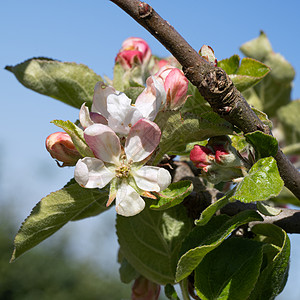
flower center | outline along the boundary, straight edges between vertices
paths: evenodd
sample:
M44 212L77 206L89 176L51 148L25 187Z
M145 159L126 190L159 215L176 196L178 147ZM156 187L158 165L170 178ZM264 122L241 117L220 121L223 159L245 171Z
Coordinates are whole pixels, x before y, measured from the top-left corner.
M116 176L117 178L128 177L130 172L130 165L122 164L122 165L115 169Z

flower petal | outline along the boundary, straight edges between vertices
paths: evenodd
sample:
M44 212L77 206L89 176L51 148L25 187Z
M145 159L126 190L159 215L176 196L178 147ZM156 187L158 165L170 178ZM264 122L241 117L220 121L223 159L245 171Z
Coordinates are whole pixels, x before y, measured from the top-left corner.
M117 95L113 94L109 95L107 99L107 109L109 114L108 123L109 127L111 127L115 132L123 134L128 134L132 125L134 124L143 117L141 113L138 109L131 105L131 100L123 93Z
M139 213L143 210L145 206L145 202L133 188L125 182L122 182L117 191L116 200L116 210L119 215L126 216L133 216Z
M139 188L145 191L153 191L158 192L168 187L171 182L171 175L166 169L152 166L144 166L139 169L132 172L136 183Z
M154 120L161 106L165 104L166 98L166 93L162 81L158 81L154 76L152 76L148 78L146 82L147 86L144 91L140 94L136 100L135 105L136 108L142 113L143 117L148 119L152 121Z
M79 116L79 120L81 124L84 129L94 124L95 123L91 120L89 110L87 106L83 103L80 109Z
M89 157L85 157L85 158L78 160L75 168L74 175L75 179L80 186L87 188L102 188L106 186L110 182L114 176L114 173L113 173L107 169L102 161L96 158Z
M129 161L130 158L134 162L138 162L143 160L149 156L155 150L158 145L160 141L161 132L160 129L156 123L150 121L145 119L141 119L132 127L130 131L126 140L125 148L125 152Z
M85 129L84 133L84 137L86 142L93 152L96 158L98 158L105 162L112 163L118 165L119 163L119 158L121 151L120 141L118 137L112 129L105 125L101 124L95 124Z
M119 92L114 89L114 88L110 86L106 86L102 81L99 81L96 85L94 89L94 91L93 102L91 111L93 112L97 112L104 116L107 120L109 115L109 114L107 110L107 97L111 94L118 94Z

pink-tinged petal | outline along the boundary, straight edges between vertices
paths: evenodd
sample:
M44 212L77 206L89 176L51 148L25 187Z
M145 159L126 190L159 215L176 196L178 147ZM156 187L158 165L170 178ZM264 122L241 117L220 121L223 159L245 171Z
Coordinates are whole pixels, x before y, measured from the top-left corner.
M139 188L145 191L153 191L158 192L168 187L171 182L171 175L166 169L152 166L144 166L139 169L135 171L132 172L134 178L136 183Z
M90 113L88 107L83 103L80 109L79 116L79 120L81 124L84 129L88 127L89 126L93 125L94 123L91 119L90 117Z
M117 94L120 92L117 92L114 88L110 86L106 86L102 81L99 81L96 85L94 91L93 102L91 111L93 112L97 112L104 116L107 120L109 114L107 110L107 97L111 94Z
M131 100L124 94L122 93L118 95L110 95L107 100L107 108L109 113L108 124L110 128L112 128L115 132L123 134L128 134L133 124L134 124L143 117L141 113L138 109L131 105Z
M90 119L95 123L103 124L104 125L108 125L108 122L106 118L100 114L95 112L90 112Z
M116 210L119 215L126 216L126 217L133 216L139 213L143 210L145 206L145 202L133 188L125 182L121 182L123 183L118 187L116 198Z
M160 129L156 123L150 121L145 119L141 119L132 127L130 131L126 140L125 148L125 152L128 160L130 159L134 162L138 162L143 160L149 156L155 150L158 145L160 141L161 133Z
M136 108L142 113L143 117L153 121L161 107L165 104L166 98L166 94L162 80L158 80L154 77L152 76L148 78L146 82L147 86L144 91L140 94L136 100L135 105Z
M74 174L75 179L80 186L87 188L103 188L111 181L115 174L107 169L102 161L96 158L88 157L79 160L76 165L75 169Z
M120 141L118 137L112 129L105 125L101 124L95 124L88 127L84 132L84 136L85 140L88 145L92 150L96 158L98 158L105 162L112 163L118 165L119 163L119 158L121 151Z

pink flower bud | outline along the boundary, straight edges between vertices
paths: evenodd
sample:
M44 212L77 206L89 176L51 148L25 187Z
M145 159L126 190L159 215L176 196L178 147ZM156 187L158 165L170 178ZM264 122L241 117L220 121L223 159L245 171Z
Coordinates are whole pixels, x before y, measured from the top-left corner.
M48 136L46 140L46 148L49 153L50 153L51 157L59 161L63 162L62 167L69 166L73 166L77 163L78 159L82 158L82 157L77 150L74 145L70 137L67 133L63 132L57 132Z
M197 168L201 168L204 170L203 171L207 172L207 167L212 164L213 159L214 161L214 156L209 148L199 145L195 145L193 149L191 150L190 155L190 159L194 164Z
M149 46L143 39L139 38L132 37L127 39L123 42L122 47L117 55L116 59L115 60L121 64L123 68L127 70L131 69L134 65L144 65L148 64L151 57L151 51Z
M184 104L187 98L188 82L187 78L184 75L182 71L174 67L166 65L162 68L159 71L155 76L163 81L165 90L167 95L166 104L167 108L174 109Z
M132 288L132 292L131 299L134 300L156 300L159 298L160 290L160 285L157 284L149 280L142 276L141 276L136 279Z

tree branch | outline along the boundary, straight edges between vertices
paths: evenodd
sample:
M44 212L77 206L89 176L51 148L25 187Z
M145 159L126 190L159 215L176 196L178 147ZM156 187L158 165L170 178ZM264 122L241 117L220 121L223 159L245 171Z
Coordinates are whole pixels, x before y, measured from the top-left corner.
M240 129L245 133L253 132L259 130L271 135L270 129L258 118L242 95L235 87L229 77L223 69L214 66L202 58L168 22L164 20L156 13L152 7L145 3L138 0L110 0L126 12L141 25L151 33L157 40L161 42L180 63L187 78L197 87L201 94L209 103L214 111L222 117ZM285 183L285 186L300 200L300 174L294 167L279 148L275 158L277 162L280 174Z

